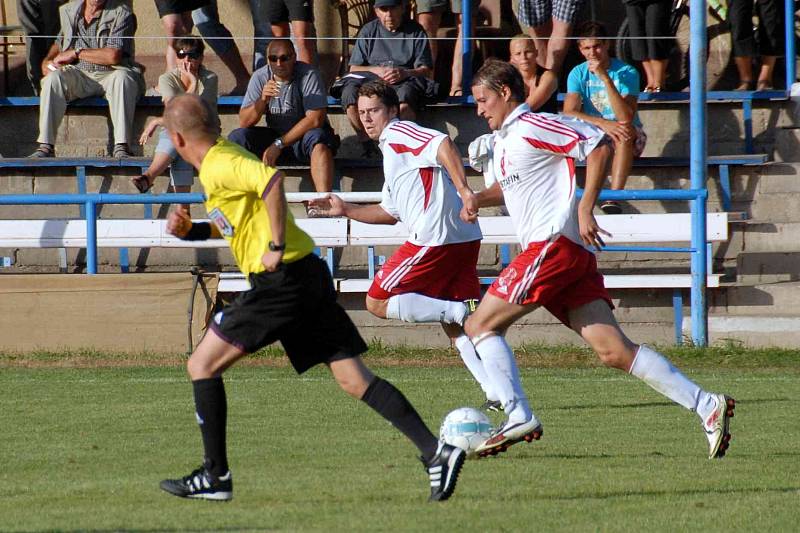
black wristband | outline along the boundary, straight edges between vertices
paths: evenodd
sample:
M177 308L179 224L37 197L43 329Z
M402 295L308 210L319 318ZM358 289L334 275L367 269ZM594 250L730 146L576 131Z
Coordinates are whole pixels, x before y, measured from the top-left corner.
M194 222L185 236L181 238L182 240L189 241L208 240L211 236L211 225L207 222Z

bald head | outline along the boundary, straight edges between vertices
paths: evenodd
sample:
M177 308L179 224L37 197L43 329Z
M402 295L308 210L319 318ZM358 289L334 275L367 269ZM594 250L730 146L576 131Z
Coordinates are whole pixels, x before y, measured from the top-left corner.
M163 117L165 127L172 133L178 133L186 139L207 139L213 142L219 134L218 121L208 103L196 95L183 94L174 98L167 104Z
M269 42L268 48L268 54L280 55L281 54L294 54L294 47L290 39L274 39Z

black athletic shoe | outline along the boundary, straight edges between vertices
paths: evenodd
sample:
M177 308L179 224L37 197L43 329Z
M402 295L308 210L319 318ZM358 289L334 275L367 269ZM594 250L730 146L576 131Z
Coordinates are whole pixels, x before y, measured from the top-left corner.
M503 410L502 403L498 400L491 400L487 399L481 407L481 410L495 412L499 412Z
M232 499L232 476L229 470L224 476L216 477L209 473L203 465L190 474L180 479L168 479L161 481L160 488L169 493L180 497L221 501L227 501Z
M463 449L447 444L440 444L436 454L429 462L422 461L430 478L431 494L428 501L443 501L448 499L454 492L459 474L466 457L466 453Z

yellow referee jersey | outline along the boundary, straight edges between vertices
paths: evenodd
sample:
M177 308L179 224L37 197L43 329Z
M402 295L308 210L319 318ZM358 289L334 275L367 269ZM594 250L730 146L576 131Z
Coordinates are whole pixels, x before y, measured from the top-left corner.
M228 242L238 265L245 275L264 271L262 256L268 249L268 242L273 239L268 215L262 199L262 195L277 169L266 166L254 155L235 143L219 138L203 159L199 175L206 197L205 206L211 220ZM287 211L287 218L285 234L286 247L283 257L284 264L299 260L313 251L314 245L312 238L297 226L291 213Z

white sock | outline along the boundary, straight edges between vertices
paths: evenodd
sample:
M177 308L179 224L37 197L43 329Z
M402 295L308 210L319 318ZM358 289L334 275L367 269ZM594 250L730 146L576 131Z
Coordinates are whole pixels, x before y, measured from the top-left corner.
M476 344L475 348L483 363L484 368L492 386L503 406L505 412L511 422L527 422L533 415L526 396L521 384L520 376L513 353L503 337L498 335L493 335L482 339Z
M487 399L496 401L500 398L494 392L490 381L486 372L482 361L478 356L476 351L471 341L467 335L463 334L455 339L455 345L458 350L463 361L474 378L479 384L485 394Z
M407 322L417 323L426 322L438 322L463 325L467 315L467 308L463 302L442 300L414 293L407 293L390 297L387 306L387 318L398 319Z
M635 376L642 380L655 390L679 404L692 411L699 409L704 410L710 396L672 365L670 361L657 352L641 344L630 370L630 374Z

